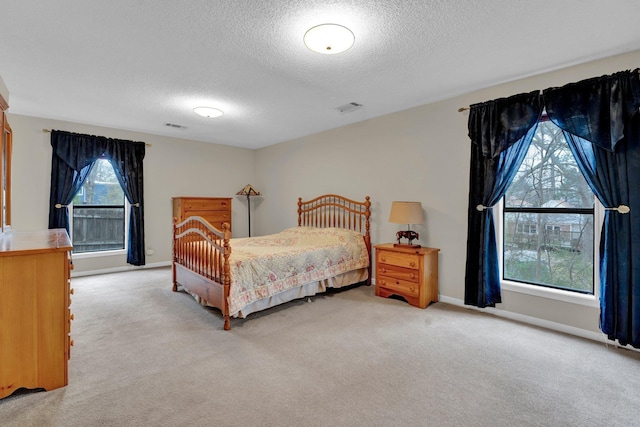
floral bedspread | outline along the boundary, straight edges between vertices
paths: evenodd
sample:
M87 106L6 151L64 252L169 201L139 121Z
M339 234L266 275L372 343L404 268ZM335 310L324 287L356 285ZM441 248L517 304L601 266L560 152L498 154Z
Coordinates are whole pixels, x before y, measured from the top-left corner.
M367 250L361 233L344 229L332 228L296 227L272 235L248 238L235 238L231 240L230 270L232 282L229 299L229 313L233 315L250 303L307 283L326 279L356 269L368 267L369 261Z

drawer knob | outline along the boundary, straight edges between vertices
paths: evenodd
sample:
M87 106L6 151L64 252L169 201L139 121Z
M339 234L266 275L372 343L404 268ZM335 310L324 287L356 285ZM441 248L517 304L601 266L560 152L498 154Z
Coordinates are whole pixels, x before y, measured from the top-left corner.
M410 290L411 292L415 292L416 289L415 286L410 286Z
M415 267L416 265L417 264L413 261L412 261L409 263L410 267Z
M384 285L382 286L386 285L386 280L381 280L381 285Z
M411 273L410 276L411 279L415 279L416 276L415 273Z
M72 322L75 318L74 314L72 312L70 315L70 320L72 320Z
M72 295L74 294L74 290L72 287L69 292L71 296Z
M381 272L384 273L388 272L387 271L386 268L382 267L384 268L381 268Z
M382 262L386 262L386 257L382 256L380 257L382 258L380 258Z

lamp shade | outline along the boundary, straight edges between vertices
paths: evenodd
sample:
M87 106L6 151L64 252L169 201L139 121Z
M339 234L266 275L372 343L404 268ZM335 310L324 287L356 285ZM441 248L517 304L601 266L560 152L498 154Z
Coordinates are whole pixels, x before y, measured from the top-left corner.
M405 224L422 224L424 221L424 217L422 207L420 202L394 201L393 200L388 221L392 223Z
M242 189L236 193L236 195L255 196L260 195L260 192L255 189L252 185L248 184Z

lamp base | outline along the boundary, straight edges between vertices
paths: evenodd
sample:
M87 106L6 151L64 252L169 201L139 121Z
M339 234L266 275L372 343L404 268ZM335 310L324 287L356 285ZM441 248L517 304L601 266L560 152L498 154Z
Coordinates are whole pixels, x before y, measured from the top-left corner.
M417 244L406 244L394 243L394 247L410 249L421 248L421 245Z

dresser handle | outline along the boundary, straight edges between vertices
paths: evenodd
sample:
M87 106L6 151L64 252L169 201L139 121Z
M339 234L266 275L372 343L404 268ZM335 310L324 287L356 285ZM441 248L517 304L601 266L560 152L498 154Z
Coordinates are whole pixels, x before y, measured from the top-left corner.
M409 267L415 267L416 266L415 262L411 261L409 265L411 266Z
M386 262L386 257L383 256L379 259L383 262Z
M74 346L74 340L70 340L69 344L71 345L69 346Z
M410 290L411 292L415 292L415 286L410 286Z
M72 295L74 294L74 288L70 288L69 294Z
M380 284L384 286L385 284L386 286L386 280L381 280L381 283Z
M387 269L383 267L382 269L381 267L381 272L384 273L388 272L385 270Z
M413 273L411 273L410 276L411 279L415 279L416 275Z
M73 313L71 313L70 315L70 319L72 322L75 318Z

